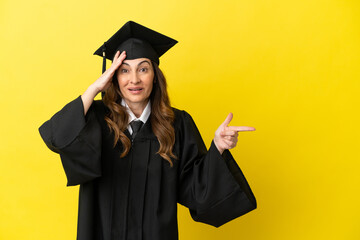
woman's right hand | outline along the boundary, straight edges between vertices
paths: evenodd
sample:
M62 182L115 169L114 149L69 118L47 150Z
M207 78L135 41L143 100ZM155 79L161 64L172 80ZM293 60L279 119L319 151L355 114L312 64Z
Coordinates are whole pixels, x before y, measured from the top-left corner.
M85 116L92 103L96 95L101 92L104 91L110 87L113 76L126 57L126 53L124 50L120 55L120 51L117 51L113 59L112 65L92 84L91 84L81 97L83 102L84 110L84 114Z
M117 51L113 59L112 65L92 84L97 91L96 95L97 94L108 89L110 86L113 76L114 75L116 71L122 63L123 61L126 57L126 53L124 50L120 55L120 51ZM96 96L95 94L94 98Z

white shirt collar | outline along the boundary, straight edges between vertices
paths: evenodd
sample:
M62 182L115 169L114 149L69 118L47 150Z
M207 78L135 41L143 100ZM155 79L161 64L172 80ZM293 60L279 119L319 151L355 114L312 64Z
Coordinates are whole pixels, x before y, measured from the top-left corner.
M134 120L140 120L144 123L146 123L151 113L151 101L149 100L147 104L140 117L138 119L135 115L131 110L123 98L120 104L125 107L129 115L129 119L128 123L129 123ZM132 134L132 130L130 126L131 125L128 125L128 129L130 133L131 134Z

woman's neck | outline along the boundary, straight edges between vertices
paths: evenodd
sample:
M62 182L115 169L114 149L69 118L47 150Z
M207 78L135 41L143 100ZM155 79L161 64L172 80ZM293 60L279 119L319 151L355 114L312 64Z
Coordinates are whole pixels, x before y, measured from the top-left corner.
M147 101L140 103L129 103L125 101L130 109L134 114L137 118L139 118L143 112L146 106L147 106L148 100Z

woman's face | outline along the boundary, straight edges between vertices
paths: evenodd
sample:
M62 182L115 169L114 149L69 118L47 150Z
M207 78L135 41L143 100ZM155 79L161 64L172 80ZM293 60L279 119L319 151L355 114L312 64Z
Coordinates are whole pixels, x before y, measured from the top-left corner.
M151 61L146 58L137 58L139 59L128 60L124 60L122 64L116 73L119 86L122 97L130 107L139 108L145 108L148 101L150 95L152 91L154 78L154 73Z

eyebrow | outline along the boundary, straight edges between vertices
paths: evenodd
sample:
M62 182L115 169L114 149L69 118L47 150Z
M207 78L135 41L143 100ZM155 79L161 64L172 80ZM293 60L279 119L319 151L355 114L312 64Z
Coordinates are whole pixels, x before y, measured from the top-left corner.
M150 66L150 62L148 60L144 60L137 65L138 66L139 66L143 63L145 62L149 64ZM121 63L125 65L130 66L128 63Z

